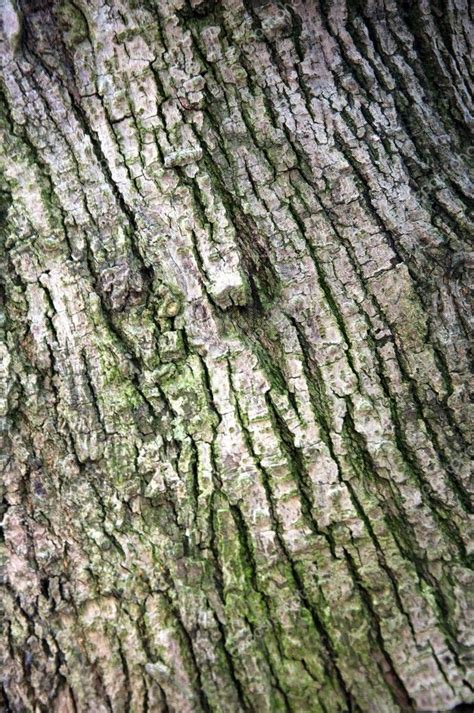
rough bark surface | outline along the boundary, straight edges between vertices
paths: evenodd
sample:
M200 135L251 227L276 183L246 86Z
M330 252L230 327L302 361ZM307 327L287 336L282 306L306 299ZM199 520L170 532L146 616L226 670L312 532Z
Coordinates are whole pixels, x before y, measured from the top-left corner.
M0 226L4 305L1 382L3 497L1 662L3 711L24 712L354 712L441 711L474 701L469 656L469 541L468 298L469 235L470 21L467 0L222 0L1 0Z

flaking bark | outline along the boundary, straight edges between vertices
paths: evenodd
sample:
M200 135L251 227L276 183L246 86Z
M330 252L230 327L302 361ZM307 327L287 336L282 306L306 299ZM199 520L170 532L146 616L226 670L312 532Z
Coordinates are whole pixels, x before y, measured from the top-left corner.
M469 305L468 301L471 101L470 18L466 0L188 0L0 0L0 250L3 290L0 399L2 438L2 626L0 640L2 710L18 713L264 712L302 713L444 711L474 701L470 658Z

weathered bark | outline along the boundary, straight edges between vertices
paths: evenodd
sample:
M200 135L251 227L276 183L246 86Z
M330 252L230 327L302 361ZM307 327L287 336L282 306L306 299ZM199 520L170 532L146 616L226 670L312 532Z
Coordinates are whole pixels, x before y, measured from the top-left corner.
M470 29L467 0L222 0L108 0L1 0L1 251L4 279L2 370L3 493L2 684L4 710L69 712L208 711L360 712L441 711L474 700L469 678L469 583L468 260Z

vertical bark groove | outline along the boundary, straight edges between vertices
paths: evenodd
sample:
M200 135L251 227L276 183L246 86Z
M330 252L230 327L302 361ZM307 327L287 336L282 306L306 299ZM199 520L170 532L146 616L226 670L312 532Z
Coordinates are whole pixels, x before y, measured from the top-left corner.
M351 713L464 710L473 703L469 589L472 585L469 368L472 169L470 56L472 29L466 0L319 0L113 0L0 0L0 247L2 274L0 366L2 627L0 635L1 709L17 712L100 713L213 711Z

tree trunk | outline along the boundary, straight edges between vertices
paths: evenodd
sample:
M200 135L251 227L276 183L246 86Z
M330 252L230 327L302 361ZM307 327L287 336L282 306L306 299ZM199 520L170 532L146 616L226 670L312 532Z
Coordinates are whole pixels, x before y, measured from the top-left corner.
M469 658L468 282L469 124L469 13L467 0L18 0L1 0L0 227L4 290L2 332L3 535L1 546L3 623L0 641L3 711L64 713L197 712L311 713L467 710L474 699Z

